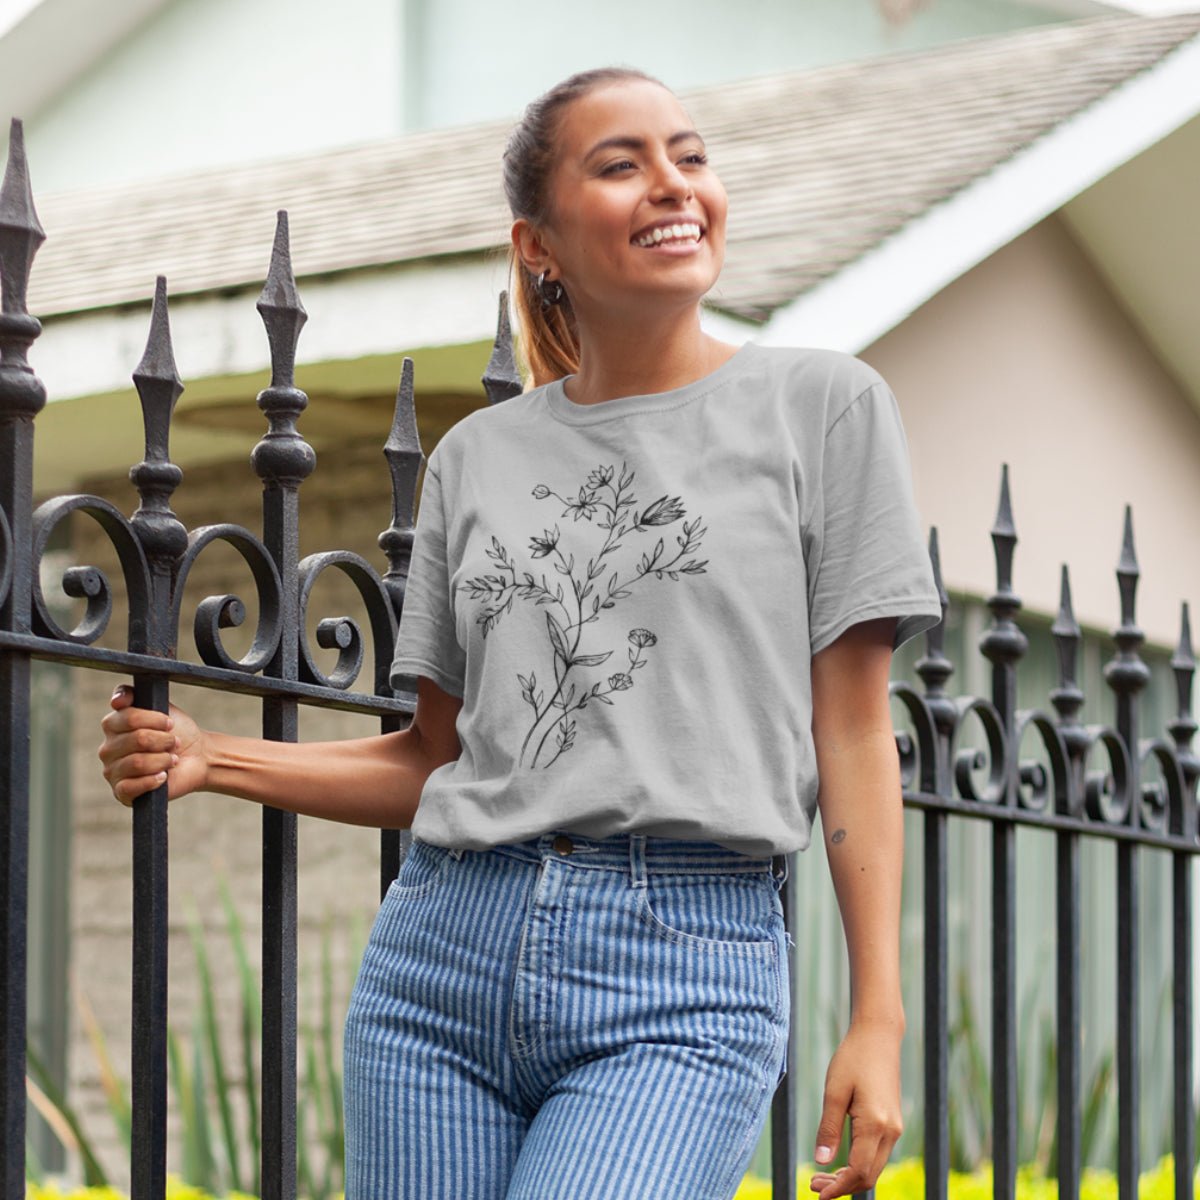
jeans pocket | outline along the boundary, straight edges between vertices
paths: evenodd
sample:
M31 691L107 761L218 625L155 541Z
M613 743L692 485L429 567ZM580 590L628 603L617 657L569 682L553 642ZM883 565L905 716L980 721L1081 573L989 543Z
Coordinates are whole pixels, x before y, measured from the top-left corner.
M684 875L651 873L642 887L635 888L635 903L639 917L654 933L670 942L714 950L751 951L774 951L782 921L777 896L768 876L751 874L708 874Z
M399 873L389 886L387 899L393 901L414 899L434 890L443 880L447 867L453 856L451 850L419 841L414 841L402 864Z

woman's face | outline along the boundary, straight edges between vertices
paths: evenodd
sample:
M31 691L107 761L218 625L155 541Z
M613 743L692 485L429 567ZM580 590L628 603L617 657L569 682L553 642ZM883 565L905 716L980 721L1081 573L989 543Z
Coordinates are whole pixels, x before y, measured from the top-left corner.
M563 282L577 317L584 321L644 309L641 299L653 305L695 304L715 283L723 261L727 198L719 180L707 164L704 145L673 93L658 84L637 80L600 86L574 102L563 114L559 131L559 157L552 181L549 215L544 225L526 230L544 258L528 265Z

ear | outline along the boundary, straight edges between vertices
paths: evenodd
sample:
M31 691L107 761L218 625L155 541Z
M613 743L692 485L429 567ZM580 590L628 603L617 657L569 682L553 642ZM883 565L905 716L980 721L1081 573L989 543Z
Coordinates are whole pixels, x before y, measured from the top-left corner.
M547 244L542 230L523 217L514 222L511 232L512 243L517 258L534 276L538 276L549 270L552 277L556 274L553 256Z

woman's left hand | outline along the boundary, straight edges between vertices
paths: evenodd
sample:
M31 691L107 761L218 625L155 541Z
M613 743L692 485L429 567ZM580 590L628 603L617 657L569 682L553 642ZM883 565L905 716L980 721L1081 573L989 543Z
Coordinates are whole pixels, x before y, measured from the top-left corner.
M817 1171L810 1186L824 1200L833 1200L834 1196L846 1196L873 1188L905 1126L900 1114L900 1039L905 1036L902 1018L896 1026L865 1021L852 1025L829 1064L817 1138L816 1159L819 1167L833 1162L840 1144L842 1129L850 1116L850 1157L838 1172Z
M903 1027L903 1017L896 1023L862 1021L854 1023L833 1056L827 1072L822 1115L817 1134L816 1160L819 1166L830 1164L836 1155L847 1115L850 1120L850 1147L847 1165L832 1173L819 1171L813 1176L810 1187L823 1200L865 1191L873 1187L902 1131L899 1058Z

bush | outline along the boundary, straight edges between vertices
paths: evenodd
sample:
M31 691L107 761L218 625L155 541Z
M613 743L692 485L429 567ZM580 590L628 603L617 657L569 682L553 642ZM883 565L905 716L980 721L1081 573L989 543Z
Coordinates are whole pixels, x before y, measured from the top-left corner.
M913 1159L890 1165L883 1172L876 1191L889 1200L923 1200L925 1179L922 1161ZM948 1193L956 1200L993 1200L991 1167L984 1167L970 1174L951 1172ZM1142 1175L1139 1184L1139 1200L1172 1200L1174 1193L1173 1161L1168 1155L1151 1171ZM63 1193L52 1186L29 1185L25 1200L126 1200L122 1194L111 1188L81 1188ZM1031 1167L1025 1167L1018 1173L1017 1200L1057 1200L1057 1181L1036 1175ZM1117 1180L1111 1172L1089 1169L1084 1172L1081 1187L1081 1200L1117 1200ZM748 1175L739 1188L735 1200L771 1200L771 1186L768 1181ZM213 1200L205 1192L172 1178L166 1188L167 1200ZM802 1198L808 1195L813 1167L805 1166L799 1171L798 1195ZM232 1192L227 1200L254 1200L241 1193Z

